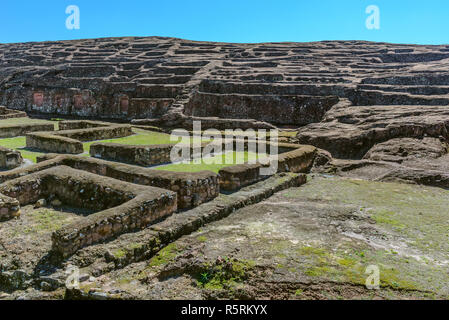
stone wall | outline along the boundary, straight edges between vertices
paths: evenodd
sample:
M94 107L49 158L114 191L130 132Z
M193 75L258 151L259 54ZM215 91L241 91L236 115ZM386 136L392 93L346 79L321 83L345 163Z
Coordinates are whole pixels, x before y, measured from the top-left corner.
M3 221L11 219L20 216L20 205L19 201L13 198L4 195L0 193L0 222Z
M26 144L27 148L37 149L40 150L50 152L60 153L79 154L84 152L83 148L83 144L77 140L56 135L49 133L41 132L36 133L27 134L26 139Z
M73 168L124 181L147 186L152 186L174 191L178 194L178 203L177 207L180 209L187 209L197 206L202 203L209 201L218 196L220 190L218 176L217 174L210 171L205 171L190 173L172 172L168 171L154 170L146 168L81 156L49 154L41 158L42 162L25 168L17 169L6 172L0 172L0 183L25 175L44 170L59 165L65 165Z
M71 255L80 248L112 238L124 233L142 229L154 222L163 218L175 212L177 207L176 193L158 188L133 184L70 168L66 166L57 166L3 183L0 187L0 192L10 197L16 198L21 205L31 204L42 198L46 198L54 196L61 200L66 205L99 211L62 228L56 231L52 236L52 249L65 257Z
M75 120L71 121L60 121L59 124L59 130L69 130L82 129L93 128L110 126L111 124L103 122L94 121L86 120Z
M0 138L7 138L23 136L28 133L30 132L47 131L53 131L54 129L54 125L52 124L22 124L20 125L4 125L0 126Z
M185 107L185 114L190 116L205 117L209 117L213 116L228 119L254 119L274 124L291 125L304 125L321 121L325 113L334 105L338 103L339 99L335 96L319 96L315 97L311 96L287 95L283 96L275 95L253 95L231 94L221 94L197 92Z
M291 151L279 154L278 159L278 172L287 172L302 173L306 172L310 168L313 163L317 151L316 147L305 145Z
M27 116L26 112L15 110L9 109L4 106L0 106L0 119L18 118Z
M243 187L257 182L267 177L260 174L260 169L264 166L259 163L251 164L245 163L247 164L242 164L226 167L219 171L220 181L220 189L228 192L237 190Z
M114 125L116 124L105 127L100 127L80 129L68 130L63 130L56 132L57 135L65 137L82 141L90 141L108 139L124 137L128 136L133 134L131 125Z
M23 163L23 159L20 152L15 150L13 150L6 148L0 146L0 169L8 169L6 170L12 169L18 167Z

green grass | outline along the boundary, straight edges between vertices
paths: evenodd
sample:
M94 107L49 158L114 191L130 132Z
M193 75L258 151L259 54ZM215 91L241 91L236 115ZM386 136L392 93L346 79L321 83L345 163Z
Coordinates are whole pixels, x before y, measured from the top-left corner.
M314 200L324 200L330 203L358 205L379 225L391 230L399 232L410 239L408 244L422 250L438 252L449 252L449 206L449 191L443 189L423 186L417 187L413 185L346 179L331 178L327 179L313 179L308 182L307 188L303 188L299 194L289 191L286 196L297 197L300 193L303 198Z
M150 267L157 267L168 264L170 262L177 256L180 249L180 248L177 247L175 243L170 243L172 244L169 244L158 252L154 257L150 259L149 264Z
M212 171L218 173L219 170L225 167L231 166L236 164L240 164L245 162L258 159L257 153L245 152L233 152L231 160L226 158L230 158L230 154L225 154L207 158L206 163L204 158L201 161L201 163L195 163L191 161L187 163L182 163L170 164L162 166L157 167L154 169L160 170L164 170L182 172L196 172L206 170ZM220 163L210 163L207 161L213 161Z
M137 129L133 129L134 135L126 137L113 139L100 140L83 143L84 151L88 153L92 144L97 142L110 143L114 143L128 145L142 145L165 144L175 144L176 142L170 141L170 135L164 133L158 132L154 132L145 130Z

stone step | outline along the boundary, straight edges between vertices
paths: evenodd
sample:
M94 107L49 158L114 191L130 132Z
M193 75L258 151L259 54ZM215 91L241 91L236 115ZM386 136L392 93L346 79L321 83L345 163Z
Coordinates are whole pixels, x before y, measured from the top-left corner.
M397 85L378 85L364 84L360 84L357 88L364 90L376 90L390 92L406 92L415 95L449 95L449 85L446 86L442 85L435 85L427 86L417 85L413 86Z

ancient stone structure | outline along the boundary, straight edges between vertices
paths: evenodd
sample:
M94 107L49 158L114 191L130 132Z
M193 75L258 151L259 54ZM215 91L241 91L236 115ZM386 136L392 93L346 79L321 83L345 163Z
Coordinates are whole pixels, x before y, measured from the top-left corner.
M226 191L234 191L251 184L266 178L274 173L283 172L292 172L296 173L307 172L313 164L317 149L311 146L301 146L290 144L279 143L280 150L292 150L274 155L270 155L265 161L254 163L249 163L239 164L223 168L219 171L220 179L220 189ZM270 173L269 167L273 160L277 165L273 168L275 171ZM260 170L263 168L267 169L266 173Z
M53 249L64 256L72 254L80 248L105 240L123 233L144 228L153 222L171 214L176 211L176 193L158 188L138 185L123 182L63 166L59 166L31 174L24 177L11 180L1 185L0 193L17 199L21 205L32 204L42 198L56 197L64 203L73 206L97 211L81 221L58 230L53 236Z
M54 129L54 125L52 124L19 124L21 125L15 124L3 124L1 125L0 126L0 138L7 138L20 136L24 136L26 133L40 131L53 131Z
M90 148L90 155L93 157L120 162L145 166L157 165L171 163L171 157L170 157L173 146L168 144L154 145L124 145L113 143L93 143Z
M80 121L70 122L66 123L62 121L60 124L60 130L53 132L38 132L28 133L26 136L26 141L27 147L41 150L49 152L75 154L84 153L82 141L89 141L116 138L125 137L133 134L130 125L124 125L110 124Z
M17 199L6 196L0 193L0 222L3 221L11 219L20 216L20 204L18 200Z
M447 46L425 46L399 45L358 41L335 41L312 43L233 44L189 41L169 38L113 38L40 43L4 44L0 46L1 67L0 102L10 108L40 113L82 116L100 118L137 119L148 118L147 123L169 126L186 126L192 117L204 117L210 127L232 126L232 122L220 119L246 120L247 126L288 125L297 126L320 122L327 111L341 99L347 99L354 105L445 105L449 104L447 84L449 76L444 70L449 55Z
M177 198L178 202L177 207L180 209L187 209L208 201L219 195L219 182L218 175L212 172L207 171L188 173L154 170L136 166L80 156L49 154L41 158L38 164L25 168L17 169L5 172L0 172L0 182L3 182L53 167L62 165L77 169L124 181L147 186L152 186L173 191L179 194Z

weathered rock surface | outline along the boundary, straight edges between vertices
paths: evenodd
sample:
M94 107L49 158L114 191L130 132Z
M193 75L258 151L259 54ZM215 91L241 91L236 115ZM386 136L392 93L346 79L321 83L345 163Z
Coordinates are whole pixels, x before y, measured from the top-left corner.
M149 38L113 38L18 44L0 44L0 105L32 114L112 119L150 126L191 128L193 120L202 120L202 128L281 128L298 131L296 136L283 136L287 141L313 145L319 148L311 162L313 174L304 186L305 176L288 173L274 176L228 195L223 194L193 209L177 213L141 231L123 234L107 242L85 247L63 261L51 253L51 234L69 224L76 224L88 213L58 205L53 199L38 204L39 197L21 208L7 199L0 230L0 299L116 298L163 299L183 298L198 299L225 298L247 299L408 298L448 298L448 244L449 134L449 46L424 46L348 41L300 43L230 44L153 37ZM364 288L368 264L380 267L380 290L371 291ZM82 286L77 290L64 289L68 265L80 267ZM103 175L122 164L94 166L96 159L81 161ZM188 202L197 195L185 186L179 191L189 193ZM13 137L19 132L6 128Z
M382 143L377 144L365 154L364 159L381 160L401 163L407 160L426 158L438 158L446 154L447 154L447 145L439 139L427 137L422 139L406 138L402 138L392 139Z

